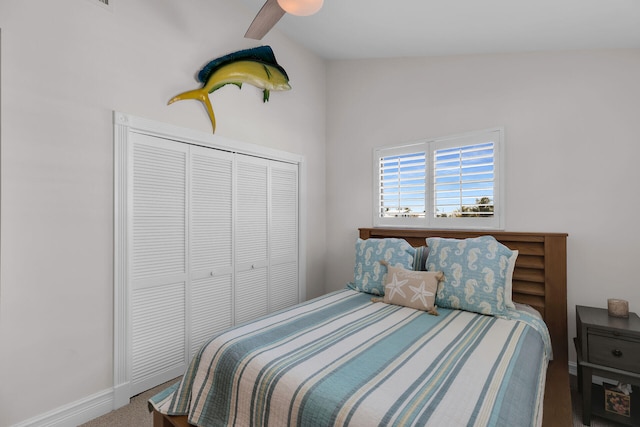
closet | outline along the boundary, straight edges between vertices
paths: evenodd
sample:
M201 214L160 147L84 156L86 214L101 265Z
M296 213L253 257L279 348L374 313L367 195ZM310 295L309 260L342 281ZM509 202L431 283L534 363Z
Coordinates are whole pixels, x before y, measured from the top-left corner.
M296 156L270 152L260 153L260 148L242 144L243 150L233 150L228 141L123 115L116 114L116 175L115 322L116 348L114 368L115 407L126 404L129 397L181 375L202 344L214 334L232 326L298 303L304 298L301 289L299 214L299 170L301 162Z

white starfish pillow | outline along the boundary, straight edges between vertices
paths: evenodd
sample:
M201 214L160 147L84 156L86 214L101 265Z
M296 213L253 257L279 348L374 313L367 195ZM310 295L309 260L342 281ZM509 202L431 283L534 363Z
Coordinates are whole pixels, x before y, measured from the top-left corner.
M441 271L419 271L409 270L399 267L392 266L384 261L379 262L387 267L387 272L384 282L384 287L385 293L383 303L392 304L404 306L424 311L430 311L434 309L435 297L439 282L445 277Z

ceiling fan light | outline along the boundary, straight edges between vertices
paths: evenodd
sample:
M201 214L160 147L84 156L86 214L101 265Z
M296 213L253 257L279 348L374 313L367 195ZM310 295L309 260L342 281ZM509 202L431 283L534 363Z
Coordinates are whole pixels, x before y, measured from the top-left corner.
M314 14L320 10L323 4L323 0L277 0L278 3L283 10L288 13L299 16L308 16Z

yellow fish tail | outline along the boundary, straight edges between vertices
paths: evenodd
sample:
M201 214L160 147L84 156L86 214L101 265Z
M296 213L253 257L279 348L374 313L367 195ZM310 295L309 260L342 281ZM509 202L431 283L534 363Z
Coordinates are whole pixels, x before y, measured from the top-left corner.
M168 105L181 100L193 99L201 101L204 105L206 109L210 119L212 125L213 131L215 134L216 124L215 115L206 89L202 88L185 92L184 92L174 97L168 101Z

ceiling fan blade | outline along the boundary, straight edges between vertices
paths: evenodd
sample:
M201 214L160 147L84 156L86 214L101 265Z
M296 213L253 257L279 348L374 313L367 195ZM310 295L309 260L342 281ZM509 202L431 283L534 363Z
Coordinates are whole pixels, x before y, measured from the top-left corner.
M244 38L250 38L258 40L262 39L281 18L286 12L281 8L276 0L267 0L256 16L245 34Z

